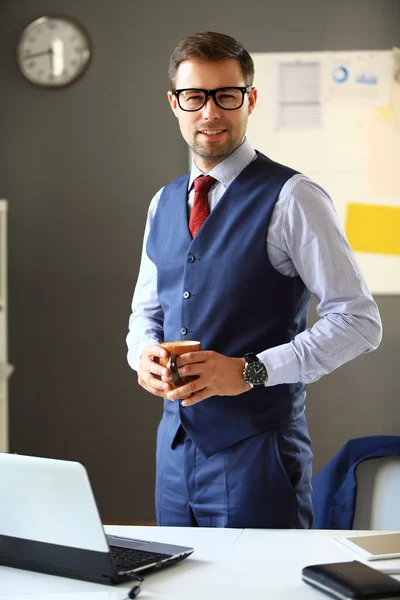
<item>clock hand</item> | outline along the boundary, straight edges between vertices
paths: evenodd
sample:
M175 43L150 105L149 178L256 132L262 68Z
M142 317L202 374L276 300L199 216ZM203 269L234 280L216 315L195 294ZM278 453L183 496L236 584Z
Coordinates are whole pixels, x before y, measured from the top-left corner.
M49 48L48 50L40 52L33 54L28 54L23 57L23 61L24 60L30 59L45 55L49 54L50 50Z
M48 50L49 57L50 63L51 75L54 76L54 53L51 47Z

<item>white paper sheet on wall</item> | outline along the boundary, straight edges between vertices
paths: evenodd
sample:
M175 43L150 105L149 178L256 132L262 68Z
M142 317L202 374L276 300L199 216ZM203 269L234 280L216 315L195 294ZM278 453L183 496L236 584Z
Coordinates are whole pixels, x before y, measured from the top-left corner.
M276 102L276 130L284 130L314 129L321 126L321 61L299 61L279 61L277 67L277 74L278 80Z
M325 102L339 100L349 103L354 102L376 106L389 106L392 75L392 59L385 54L374 52L340 52L333 55L328 59L325 70L326 82L326 91Z

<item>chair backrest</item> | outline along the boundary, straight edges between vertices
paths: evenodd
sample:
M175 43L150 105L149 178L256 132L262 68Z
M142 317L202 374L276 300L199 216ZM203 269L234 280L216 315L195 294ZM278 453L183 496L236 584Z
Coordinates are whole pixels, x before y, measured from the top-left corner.
M394 530L400 530L400 456L389 456L387 457L374 458L363 461L357 466L355 473L357 484L357 490L353 529Z

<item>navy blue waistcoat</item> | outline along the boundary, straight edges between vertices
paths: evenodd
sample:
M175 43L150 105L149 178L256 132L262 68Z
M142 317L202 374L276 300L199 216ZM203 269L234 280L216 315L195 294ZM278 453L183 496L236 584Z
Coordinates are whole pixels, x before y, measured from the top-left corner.
M165 341L178 339L201 340L203 350L213 350L227 356L242 357L248 352L258 353L268 348L289 342L306 327L310 295L299 277L291 278L280 274L270 263L267 252L267 232L273 209L283 185L296 172L258 153L258 157L244 169L228 188L209 216L196 237L192 240L188 227L187 191L189 174L175 180L164 188L153 222L147 244L147 254L157 267L157 288L164 315L164 337ZM164 401L164 417L171 422L171 442L180 423L196 445L205 455L209 456L243 439L289 421L299 415L304 409L305 385L298 383L257 388L238 396L215 396L190 407L182 407L180 402Z

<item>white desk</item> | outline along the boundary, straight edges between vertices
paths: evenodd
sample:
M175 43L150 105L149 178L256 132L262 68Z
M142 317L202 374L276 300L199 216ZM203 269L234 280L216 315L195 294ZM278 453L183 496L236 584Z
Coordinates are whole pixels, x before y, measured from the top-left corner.
M170 542L194 547L195 551L189 558L169 568L145 575L139 600L287 600L293 598L297 600L320 600L326 596L301 581L301 568L309 564L352 560L358 557L334 542L334 536L369 532L347 532L329 531L226 529L201 528L133 527L105 527L108 533L145 539ZM0 567L0 600L86 600L120 600L125 598L130 587L129 583L111 587L92 583L3 567ZM400 559L379 562L383 565L400 567ZM374 562L370 566L380 566Z

